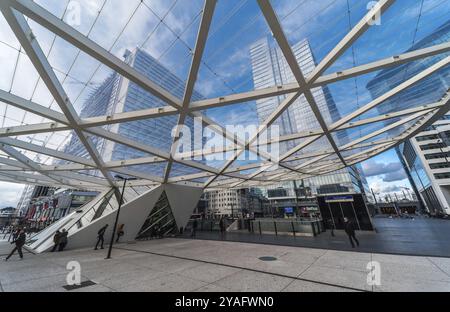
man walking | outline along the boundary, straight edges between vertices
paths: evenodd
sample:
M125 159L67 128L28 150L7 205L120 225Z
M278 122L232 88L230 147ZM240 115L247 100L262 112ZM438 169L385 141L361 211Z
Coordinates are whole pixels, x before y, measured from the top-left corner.
M355 232L355 228L353 222L348 219L349 218L344 218L344 227L345 231L349 238L352 248L355 248L355 243L353 242L356 242L356 244L359 248L359 242L356 237Z
M59 240L59 246L58 251L60 252L64 251L65 248L67 244L68 240L68 232L64 229L62 229Z
M105 225L105 226L101 228L98 232L98 239L94 250L98 250L98 247L100 243L101 249L104 249L104 235L106 231L107 227L108 229L108 224Z
M51 252L55 252L57 249L59 245L61 236L61 232L58 230L57 230L53 238L54 244L54 246L52 250L51 251Z
M20 230L17 236L17 238L10 244L15 244L15 247L8 256L5 260L6 261L8 261L11 256L17 251L19 255L21 260L23 259L23 255L22 248L24 245L26 241L26 235L24 230Z
M117 237L115 242L118 243L120 239L124 234L124 224L120 224L117 229Z

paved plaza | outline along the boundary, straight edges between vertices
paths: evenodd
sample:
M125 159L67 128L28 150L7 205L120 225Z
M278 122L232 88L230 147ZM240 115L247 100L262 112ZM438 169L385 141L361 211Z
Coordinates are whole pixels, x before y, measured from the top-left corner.
M14 256L9 262L0 262L0 289L5 292L18 291L48 292L53 291L66 291L67 264L71 261L78 261L81 266L82 281L92 280L95 285L71 291L101 292L122 291L171 292L175 291L190 292L298 292L321 291L329 292L368 291L382 292L387 291L450 291L450 258L405 256L328 250L256 244L182 239L165 239L128 244L120 244L113 251L113 260L105 260L106 250L96 251L90 249L35 255L27 253L23 261ZM381 270L381 285L371 287L367 282L368 271L367 266L370 261L379 262ZM10 244L0 243L0 252L3 256L10 248ZM260 257L275 257L276 261L261 261Z
M371 253L424 256L441 257L450 257L450 245L447 240L450 236L450 220L434 219L420 217L413 219L392 219L385 217L378 217L373 219L376 232L365 231L356 233L362 245L356 251ZM299 247L327 249L343 251L354 251L351 246L347 236L344 231L335 231L335 236L331 237L331 231L324 232L315 237L310 237L278 235L261 235L258 233L250 233L246 231L236 232L228 232L224 238L217 232L203 232L197 231L197 238L208 240L224 240L238 242ZM183 235L187 238L191 237L189 231Z

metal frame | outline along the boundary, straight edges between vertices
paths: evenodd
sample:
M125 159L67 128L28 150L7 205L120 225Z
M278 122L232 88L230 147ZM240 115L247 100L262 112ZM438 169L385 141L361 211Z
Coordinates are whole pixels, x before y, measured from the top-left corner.
M327 125L310 90L322 86L450 51L450 42L398 55L331 74L323 75L349 47L370 28L369 22L375 15L384 13L396 0L382 0L337 44L308 77L304 76L273 7L268 0L256 0L296 80L294 83L199 101L191 101L217 0L206 0L194 50L191 65L182 100L175 97L130 66L35 3L30 0L3 0L0 4L1 11L27 55L63 113L58 112L0 89L0 101L49 120L39 124L0 128L0 149L4 154L0 159L0 180L26 183L96 189L118 187L111 173L116 172L139 178L129 185L155 185L163 183L179 183L206 188L231 188L255 185L267 185L292 179L300 179L329 173L366 160L403 142L445 114L450 108L449 94L445 95L439 102L361 120L354 120L404 90L450 64L449 56L388 92L331 125ZM168 106L83 119L78 116L26 21L25 16L29 18L165 102ZM203 110L271 97L286 94L286 100L263 122L255 135L246 142L229 135L222 126L202 114ZM305 96L321 128L289 135L268 142L263 145L303 140L277 160L258 150L257 139L301 96ZM103 126L170 115L178 115L177 129L169 153L105 130ZM216 132L236 145L217 150L202 149L182 154L177 153L181 128L188 117L199 117ZM18 136L72 130L80 139L89 154L90 159L79 157L17 139ZM92 135L147 153L147 157L117 161L105 162L92 143ZM398 118L399 120L375 132L339 147L332 136L334 132ZM193 156L208 155L232 151L232 156L221 169L190 160ZM164 177L157 177L131 170L129 166L167 162ZM71 162L70 164L55 166L38 163L25 156L20 149ZM254 152L264 160L260 163L233 167L237 158L247 151ZM171 178L172 167L175 162L202 171L199 173ZM380 140L371 140L412 121L418 121L398 136ZM309 153L302 151L322 138L326 138L332 148ZM343 153L360 148L368 149L346 157ZM101 172L101 177L85 174L93 171ZM271 171L275 166L281 166L277 171ZM194 182L204 178L207 182ZM296 166L291 163L302 161ZM242 173L254 169L252 173Z

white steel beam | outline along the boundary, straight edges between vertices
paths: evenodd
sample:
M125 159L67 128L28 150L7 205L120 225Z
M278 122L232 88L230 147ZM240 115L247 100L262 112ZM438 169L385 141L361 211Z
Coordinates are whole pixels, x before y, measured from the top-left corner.
M149 79L102 47L67 24L38 5L30 0L2 0L6 6L10 6L19 11L41 25L68 42L112 69L124 77L135 83L147 91L148 91L167 103L177 109L181 106L179 99L157 85Z
M376 17L380 17L396 0L379 0L377 4L373 6L373 7L347 35L338 43L335 47L319 64L312 72L308 79L308 84L316 80L350 47L359 38L368 30Z
M24 50L50 92L81 141L99 170L108 181L111 187L116 188L116 197L120 196L112 176L103 166L103 162L90 138L86 136L78 126L79 118L70 100L60 82L54 72L50 64L23 15L9 7L11 1L5 1L0 7L4 16ZM43 11L50 15L47 11ZM12 2L17 4L17 1ZM34 5L32 1L29 2Z
M295 78L301 88L304 88L304 95L325 135L336 153L344 165L346 165L344 159L340 153L339 149L328 129L328 127L322 115L310 88L309 88L307 83L289 43L275 12L269 1L262 0L258 0L258 3L273 34ZM344 45L343 45L332 52L336 54L345 52L346 46ZM391 0L385 0L385 2L394 2ZM353 36L348 37L353 39Z
M177 153L179 146L179 141L182 129L185 123L186 118L188 114L188 110L192 97L194 91L194 87L196 82L208 36L216 4L216 0L205 0L201 23L200 23L196 42L191 65L189 72L188 79L186 83L182 105L174 135L172 140L170 158L166 167L164 179L164 183L168 183L174 159L174 155Z

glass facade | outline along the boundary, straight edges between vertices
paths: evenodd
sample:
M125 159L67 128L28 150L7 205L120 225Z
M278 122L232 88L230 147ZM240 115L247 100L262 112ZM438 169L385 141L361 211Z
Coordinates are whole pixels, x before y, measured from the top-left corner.
M435 102L441 99L443 94L450 88L450 70L448 66L400 93L378 106L378 110L380 114L385 114L418 106ZM372 80L368 83L367 88L370 92L373 98L377 98L409 79L450 55L450 53L443 53L438 55L429 57L405 64L393 67L382 71ZM432 34L418 42L410 49L406 52L414 51L450 41L450 19Z
M257 90L269 87L291 83L296 81L290 68L280 49L274 46L267 36L251 45L250 50L252 65L254 86ZM341 170L335 173L311 178L296 182L297 188L301 185L311 190L312 194L360 193L369 187L363 187L365 179L361 178L358 168L355 167ZM320 125L303 94L286 110L276 122L280 130L280 136L304 131L320 129ZM338 121L341 117L331 94L327 86L312 89L313 96L327 124ZM311 49L308 40L302 40L291 47L305 77L315 69L316 63ZM287 97L284 95L256 101L258 118L260 123L264 122ZM265 195L271 198L271 194L278 194L282 188L286 198L295 196L295 190L294 182L287 182L280 185L276 185L270 190L266 190ZM322 138L308 147L308 151L322 150L326 146L330 146L326 138ZM298 140L280 143L280 153L282 154L299 144ZM345 131L339 131L337 138L339 146L348 143L348 138Z
M400 145L397 149L397 153L401 158L409 179L415 191L420 194L429 211L433 213L447 210L449 197L444 189L448 188L446 180L450 179L450 172L447 159L450 155L446 127L449 123L450 114L448 112L444 117L413 138ZM413 88L408 88L396 96L382 103L378 108L380 115L436 102L440 100L450 87L450 68L447 66L430 76L415 84ZM436 63L447 57L450 53L445 53L405 64L381 71L367 86L373 98L377 98ZM407 51L413 51L450 41L450 19L430 35L421 40Z
M90 96L84 104L80 116L82 118L121 113L166 106L164 102L155 96L117 74L113 74L94 92ZM161 117L110 125L105 127L108 131L119 134L134 141L145 144L165 152L170 152L172 140L171 133L178 120L178 116L165 116ZM133 52L127 52L125 56L126 62L159 86L181 100L184 94L185 82L180 79L172 73L151 56L142 50L137 49ZM145 153L101 138L91 137L104 161L131 159L149 156ZM88 154L83 145L75 134L65 148L65 153L88 158ZM163 175L166 167L166 163L155 163L157 164L135 166L130 169L160 177ZM177 176L196 173L196 170L174 163L170 176ZM193 133L194 129L193 119L186 118L186 125ZM203 98L199 93L194 91L192 98L195 101Z

